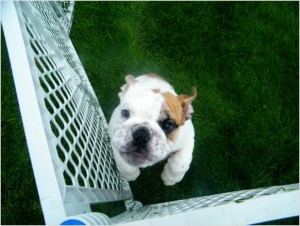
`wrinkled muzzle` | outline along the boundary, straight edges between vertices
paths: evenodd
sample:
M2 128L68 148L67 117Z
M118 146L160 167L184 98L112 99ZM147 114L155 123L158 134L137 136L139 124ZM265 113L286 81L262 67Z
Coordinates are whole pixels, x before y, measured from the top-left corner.
M166 140L163 136L162 132L159 127L155 128L151 127L148 123L142 123L140 124L132 124L128 127L128 123L124 129L124 127L117 131L114 137L113 142L114 147L118 149L120 154L125 161L130 165L140 167L144 167L152 165L161 160L165 158L170 149L166 142Z

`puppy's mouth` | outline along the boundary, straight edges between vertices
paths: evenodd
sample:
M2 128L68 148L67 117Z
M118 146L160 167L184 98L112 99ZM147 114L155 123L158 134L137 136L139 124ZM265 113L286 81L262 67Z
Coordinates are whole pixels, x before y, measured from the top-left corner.
M150 151L146 148L148 147L139 146L135 146L127 145L126 149L124 152L120 152L121 156L131 165L140 167L145 164L147 163L148 164L153 162L149 157L149 153Z

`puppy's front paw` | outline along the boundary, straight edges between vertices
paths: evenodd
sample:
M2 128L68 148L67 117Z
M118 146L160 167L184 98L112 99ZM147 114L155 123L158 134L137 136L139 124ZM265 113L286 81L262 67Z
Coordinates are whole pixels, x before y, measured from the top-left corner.
M171 186L175 184L176 183L181 181L182 177L180 178L171 178L166 171L165 169L161 175L161 179L163 180L164 185L169 186Z
M137 178L140 174L140 170L138 169L135 170L129 173L124 174L123 172L123 174L121 173L124 178L128 181L133 181L137 179Z

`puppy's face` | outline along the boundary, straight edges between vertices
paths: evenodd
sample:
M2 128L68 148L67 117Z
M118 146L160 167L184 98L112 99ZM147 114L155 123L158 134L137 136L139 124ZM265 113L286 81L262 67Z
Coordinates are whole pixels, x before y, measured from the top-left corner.
M122 91L119 95L121 100L120 104L115 110L113 114L113 122L110 126L112 143L114 149L118 151L123 160L133 166L140 167L146 167L154 164L166 158L172 151L172 145L176 140L178 136L178 130L190 116L193 111L190 104L197 94L195 92L193 96L182 95L176 96L169 92L162 93L157 89L146 89L134 81L135 78L127 79L127 84L122 87Z

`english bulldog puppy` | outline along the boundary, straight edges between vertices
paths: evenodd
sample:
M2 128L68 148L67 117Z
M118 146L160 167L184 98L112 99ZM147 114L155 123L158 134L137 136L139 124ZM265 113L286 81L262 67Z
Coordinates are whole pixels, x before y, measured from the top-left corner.
M120 103L115 109L109 123L109 133L114 156L117 167L123 177L129 181L135 180L140 174L140 168L145 168L165 159L168 158L163 171L161 177L165 185L173 185L182 180L190 165L194 146L194 128L191 119L193 109L191 102L196 98L197 92L195 87L192 88L192 95L187 95L183 94L177 95L174 89L166 80L155 74L149 74L136 77L129 75L125 77L126 83L121 88L121 92L119 93Z

